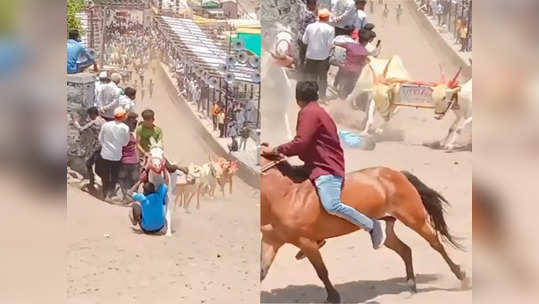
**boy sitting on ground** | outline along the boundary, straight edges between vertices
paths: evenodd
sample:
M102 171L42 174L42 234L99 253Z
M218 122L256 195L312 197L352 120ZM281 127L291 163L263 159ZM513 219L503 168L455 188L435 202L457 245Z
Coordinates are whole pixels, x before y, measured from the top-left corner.
M143 232L151 234L159 233L160 234L166 231L167 224L165 217L166 210L165 199L168 190L166 185L160 184L156 192L155 187L152 183L144 183L143 189L144 193L137 193L133 194L133 198L135 201L129 214L132 225L139 225Z

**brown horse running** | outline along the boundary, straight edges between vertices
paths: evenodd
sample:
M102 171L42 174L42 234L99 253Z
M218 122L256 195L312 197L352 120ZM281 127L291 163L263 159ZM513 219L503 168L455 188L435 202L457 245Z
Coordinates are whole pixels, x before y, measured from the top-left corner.
M261 253L261 282L265 277L279 249L285 243L291 243L301 249L314 267L318 276L324 284L328 295L326 303L340 303L340 295L329 280L328 273L319 251L319 243L326 239L341 236L359 230L358 227L338 217L328 214L321 205L314 186L308 179L294 177L294 169L289 163L270 159L262 155L261 160L262 169L261 184L261 230L262 234ZM461 248L449 231L443 215L443 205L448 202L438 193L424 184L415 176L407 172L399 172L385 167L376 167L353 172L346 175L342 196L343 202L373 218L385 220L387 237L384 245L398 254L403 260L405 265L407 281L412 291L416 293L416 285L412 262L411 249L396 236L393 226L396 219L400 221L423 237L434 249L440 253L458 279L462 281L466 279L466 273L451 260L441 242L440 237L456 247Z

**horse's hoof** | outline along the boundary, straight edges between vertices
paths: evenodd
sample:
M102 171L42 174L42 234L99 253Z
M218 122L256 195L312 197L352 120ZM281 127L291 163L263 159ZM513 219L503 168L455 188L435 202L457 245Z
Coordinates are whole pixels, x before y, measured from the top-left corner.
M338 294L330 295L329 295L325 302L326 303L341 303L340 295L337 293Z
M461 288L461 289L466 290L471 289L472 287L472 282L471 278L466 275L466 272L462 271Z
M415 280L413 279L409 279L407 280L407 284L409 287L411 292L413 293L417 293L417 289Z

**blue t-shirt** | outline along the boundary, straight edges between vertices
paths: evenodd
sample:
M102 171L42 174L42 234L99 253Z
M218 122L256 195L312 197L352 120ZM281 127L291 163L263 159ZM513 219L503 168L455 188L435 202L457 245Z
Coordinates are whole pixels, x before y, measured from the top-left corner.
M161 184L158 188L157 192L150 194L146 196L141 193L136 193L133 195L133 199L141 203L142 215L142 220L141 225L144 230L151 231L155 231L161 229L165 224L165 197L167 193L167 187L165 184Z
M66 53L67 57L67 73L72 74L77 73L78 67L78 60L81 55L85 57L87 61L94 62L94 58L89 54L82 44L74 40L67 40L67 49Z

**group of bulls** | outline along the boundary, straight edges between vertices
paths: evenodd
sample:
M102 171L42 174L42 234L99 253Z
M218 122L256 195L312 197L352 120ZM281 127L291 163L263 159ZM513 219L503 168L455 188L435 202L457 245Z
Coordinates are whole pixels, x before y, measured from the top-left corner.
M238 169L237 161L229 161L223 158L217 158L217 160L212 160L210 157L210 161L202 165L196 165L192 163L188 166L188 173L186 174L178 170L171 175L171 185L175 185L171 193L175 198L175 206L183 206L187 211L192 200L196 195L197 209L200 208L200 200L201 196L208 196L211 200L215 200L215 191L218 185L224 198L225 194L225 186L229 184L229 193L232 194L233 178Z

